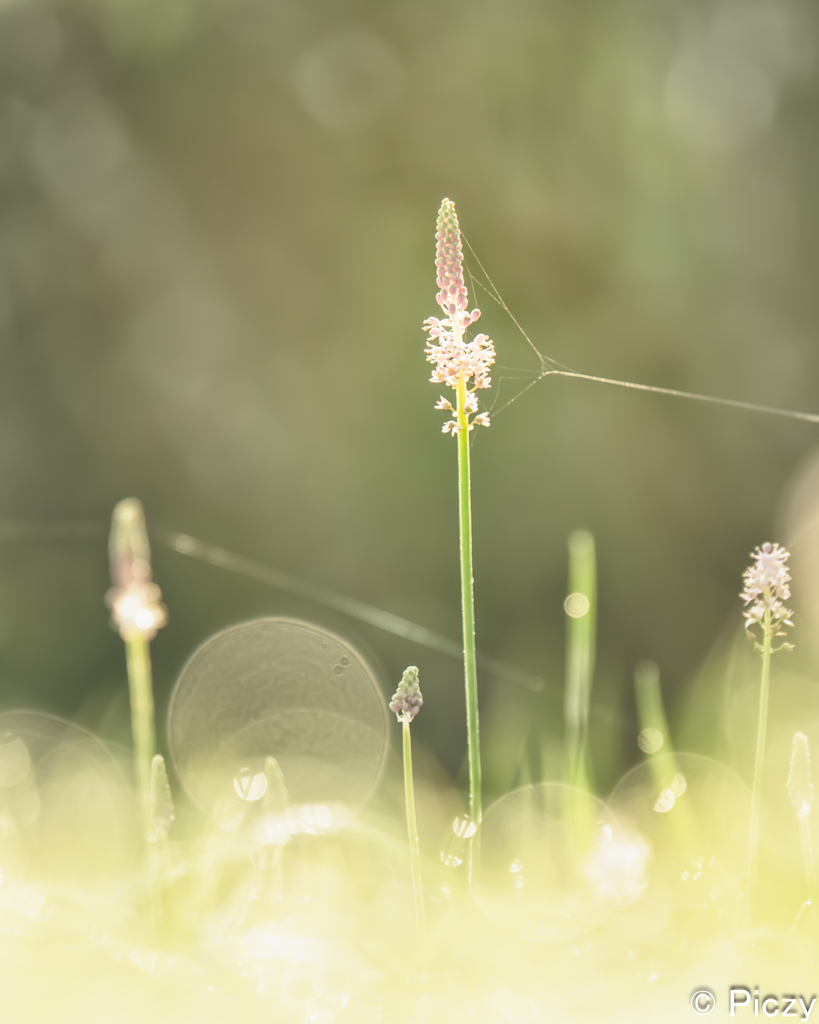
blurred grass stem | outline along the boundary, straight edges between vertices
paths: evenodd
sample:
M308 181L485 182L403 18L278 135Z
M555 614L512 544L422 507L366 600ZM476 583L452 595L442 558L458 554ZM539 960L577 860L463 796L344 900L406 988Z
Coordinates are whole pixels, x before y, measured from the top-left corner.
M149 641L142 635L131 635L125 640L130 699L136 782L143 834L147 837L152 825L151 804L151 776L155 745L154 707Z
M405 717L402 722L403 740L403 756L405 799L411 866L416 922L419 934L423 933L425 925L420 853L415 806L410 727L412 719Z
M772 648L772 624L770 611L766 609L763 622L764 635L762 649L762 664L758 727L751 804L751 817L748 874L749 886L748 895L749 907L753 901L756 885L763 769L769 697L770 667Z
M661 689L659 669L655 662L642 661L635 668L635 696L641 733L646 733L650 730L660 735L661 743L656 750L649 749L641 745L641 749L651 757L656 753L673 753Z
M592 681L595 660L596 618L596 566L594 538L588 531L580 530L572 533L568 540L569 562L569 592L564 606L567 614L567 637L566 676L564 696L564 716L566 731L566 779L572 785L588 789L587 753L588 727Z

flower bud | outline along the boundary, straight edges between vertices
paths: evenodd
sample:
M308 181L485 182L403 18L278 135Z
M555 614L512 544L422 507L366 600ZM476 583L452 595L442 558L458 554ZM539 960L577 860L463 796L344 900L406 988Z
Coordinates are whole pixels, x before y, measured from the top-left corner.
M106 603L111 611L113 624L124 640L140 636L150 640L167 621L167 611L161 601L161 590L152 580L151 555L142 506L138 499L130 498L118 503L113 512L109 546L109 554L113 587L106 595Z
M402 679L389 705L389 709L395 713L400 721L412 721L419 711L423 701L419 683L419 671L417 667L411 666L404 671Z

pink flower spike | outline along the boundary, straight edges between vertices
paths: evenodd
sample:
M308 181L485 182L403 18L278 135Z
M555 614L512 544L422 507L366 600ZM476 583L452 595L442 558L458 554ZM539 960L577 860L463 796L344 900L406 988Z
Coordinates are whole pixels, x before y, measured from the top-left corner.
M428 336L426 358L434 365L430 380L435 383L443 383L456 390L465 389L464 412L471 430L470 416L481 425L489 425L488 414L478 414L478 404L473 391L491 386L490 369L495 360L494 345L484 333L467 341L466 329L480 318L480 308L467 311L468 295L464 281L461 236L454 204L448 199L444 199L439 210L436 235L436 273L439 290L436 300L446 314L443 318L429 317L423 323ZM456 417L443 427L444 432L458 433L459 425ZM456 412L451 403L442 398L435 408Z

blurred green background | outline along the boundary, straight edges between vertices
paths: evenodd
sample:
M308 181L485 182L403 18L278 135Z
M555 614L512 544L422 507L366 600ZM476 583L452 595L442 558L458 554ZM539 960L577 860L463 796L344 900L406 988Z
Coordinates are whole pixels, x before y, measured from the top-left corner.
M53 710L127 743L127 700L121 644L107 624L106 524L115 501L133 494L144 501L171 623L153 645L160 712L184 660L214 630L255 616L285 613L326 623L373 651L390 692L407 663L419 664L426 702L416 736L454 774L466 753L459 663L312 603L178 554L161 544L161 529L184 532L459 638L455 443L443 434L425 356L421 320L435 313L434 224L441 197L455 200L464 234L540 352L581 371L802 410L819 410L815 333L819 312L819 96L817 11L807 0L507 0L386 2L338 0L5 0L0 6L0 521L0 672L3 706ZM490 671L480 677L489 790L510 785L530 725L560 734L567 534L582 526L596 535L600 576L599 657L593 700L603 789L637 757L631 679L636 660L659 663L671 711L726 623L740 623L739 582L751 547L773 536L784 487L819 442L817 426L556 377L537 383L473 436L473 501L478 647L547 680L538 695ZM498 355L499 407L523 387L540 362L502 309L473 289Z

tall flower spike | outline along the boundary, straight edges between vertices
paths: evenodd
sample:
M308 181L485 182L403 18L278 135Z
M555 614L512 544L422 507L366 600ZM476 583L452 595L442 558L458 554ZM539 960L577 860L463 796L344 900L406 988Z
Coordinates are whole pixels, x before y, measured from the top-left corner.
M138 499L130 498L118 503L113 512L109 546L109 554L113 587L106 595L106 603L111 610L112 622L124 641L137 636L150 641L167 621L167 612L161 601L161 590L152 580L151 555L142 506Z
M454 203L444 198L439 211L436 234L437 302L445 314L444 318L431 317L423 322L429 338L426 350L427 360L435 365L430 381L445 384L454 389L458 397L457 410L445 396L437 403L436 408L452 411L454 416L443 427L443 431L457 434L464 426L470 431L475 424L489 426L488 413L479 413L475 390L491 386L489 371L495 360L494 344L483 334L477 334L472 341L466 341L466 329L480 317L479 308L468 312L468 295L464 280L461 236Z
M419 681L419 671L417 667L411 665L404 672L395 694L393 696L389 705L389 709L398 716L399 721L412 721L417 715L423 702Z
M790 598L789 575L786 565L790 553L778 544L765 543L751 552L754 562L743 574L744 588L740 595L748 609L743 612L746 631L754 640L755 648L762 657L758 723L751 804L750 835L748 863L748 896L750 909L755 898L761 813L762 787L770 682L770 665L772 653L782 650L793 650L793 645L783 642L777 648L772 645L773 637L786 635L782 627L794 625L790 620L791 612L783 603Z

